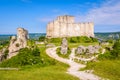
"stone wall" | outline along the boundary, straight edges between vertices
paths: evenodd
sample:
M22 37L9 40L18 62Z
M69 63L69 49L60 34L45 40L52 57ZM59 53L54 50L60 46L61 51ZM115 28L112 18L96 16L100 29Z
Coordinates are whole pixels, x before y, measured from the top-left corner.
M61 16L57 17L57 19L52 22L48 23L47 28L47 35L45 35L49 38L66 37L81 36L95 37L94 36L94 24L92 22L80 23L75 23L74 21L74 17L73 16L69 16L65 15L66 16Z

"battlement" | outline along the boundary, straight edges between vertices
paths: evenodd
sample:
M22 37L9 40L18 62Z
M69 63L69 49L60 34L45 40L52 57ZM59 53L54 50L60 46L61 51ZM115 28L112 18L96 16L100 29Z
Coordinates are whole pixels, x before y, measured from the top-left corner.
M56 20L59 22L68 23L74 23L74 16L71 16L66 15L62 16L58 16Z
M47 35L45 36L53 38L60 37L70 37L79 36L83 36L94 37L94 23L92 22L88 22L80 23L82 22L78 23L75 23L74 18L74 16L70 16L67 15L63 16L58 16L57 19L49 23L48 22L47 29Z

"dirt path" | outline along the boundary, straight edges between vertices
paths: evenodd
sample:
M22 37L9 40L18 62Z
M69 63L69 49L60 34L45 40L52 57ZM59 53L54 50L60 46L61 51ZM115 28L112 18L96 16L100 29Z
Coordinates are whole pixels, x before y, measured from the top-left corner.
M70 59L66 59L59 57L56 53L56 49L57 47L53 48L48 48L46 51L47 55L48 55L53 58L59 61L70 65L70 68L69 68L67 73L77 77L81 80L99 80L101 79L97 76L91 73L88 73L84 71L79 71L79 69L85 67L85 65L81 64L79 64L75 62Z

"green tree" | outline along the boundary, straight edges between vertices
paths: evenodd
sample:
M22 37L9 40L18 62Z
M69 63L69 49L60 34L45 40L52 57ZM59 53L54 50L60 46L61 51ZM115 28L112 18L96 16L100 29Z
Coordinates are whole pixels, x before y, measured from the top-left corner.
M120 56L120 40L117 40L113 46L113 50L111 52L113 56L118 57Z
M42 42L45 40L45 36L40 36L39 39L39 41L43 41Z

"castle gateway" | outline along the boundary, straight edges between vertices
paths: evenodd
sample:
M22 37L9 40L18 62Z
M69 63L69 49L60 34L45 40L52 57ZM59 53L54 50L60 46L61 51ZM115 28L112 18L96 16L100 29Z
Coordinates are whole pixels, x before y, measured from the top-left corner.
M81 36L94 37L94 24L92 22L80 23L75 23L74 18L75 17L71 16L65 15L66 16L61 16L57 17L57 19L52 22L48 23L47 28L47 35L46 33L47 38L51 38L66 37L70 37Z

